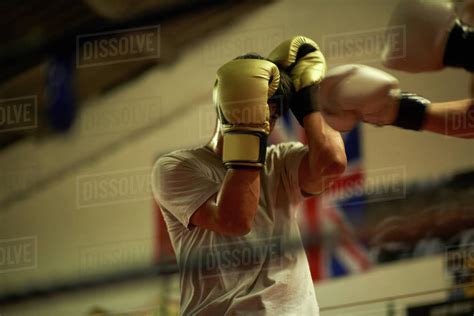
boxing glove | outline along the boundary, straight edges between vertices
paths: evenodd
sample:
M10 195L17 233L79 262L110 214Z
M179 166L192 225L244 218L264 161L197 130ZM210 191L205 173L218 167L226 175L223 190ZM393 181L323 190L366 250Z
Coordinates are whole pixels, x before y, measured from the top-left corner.
M317 107L313 98L314 90L324 77L326 70L326 61L317 44L309 38L302 36L296 36L281 43L269 54L268 59L272 61L285 70L291 77L296 92L290 104L290 108L297 119L301 126L303 126L303 118L307 115L317 110Z
M277 66L270 61L254 59L239 59L227 63L218 69L216 81L213 92L213 98L218 110L219 118L223 133L223 162L227 168L262 168L265 162L267 137L270 131L268 99L275 93L279 85L280 74Z
M469 71L474 71L474 29L465 24L458 19L450 2L435 0L401 0L395 9L391 17L388 29L397 26L404 26L406 37L402 47L404 56L400 57L400 43L388 41L384 49L382 55L383 64L389 68L411 72L436 71L448 66L464 68Z
M363 65L350 64L335 67L329 70L325 78L320 84L316 99L322 113L326 121L332 128L342 132L351 130L358 121L379 125L393 125L409 129L418 130L422 127L426 106L430 101L413 94L400 92L398 80L389 74L375 68Z

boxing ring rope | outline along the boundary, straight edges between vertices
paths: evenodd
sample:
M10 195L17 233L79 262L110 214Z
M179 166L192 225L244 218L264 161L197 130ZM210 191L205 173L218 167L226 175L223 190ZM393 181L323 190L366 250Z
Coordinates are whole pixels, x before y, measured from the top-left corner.
M161 256L160 261L149 266L137 267L137 268L83 279L78 281L69 281L59 282L46 286L38 286L32 285L30 289L5 294L0 296L0 306L5 305L17 304L26 301L37 300L60 294L72 294L111 285L154 278L167 278L180 273L180 267L176 262L175 255ZM421 296L438 293L447 292L458 289L474 288L474 282L467 282L461 284L415 292L370 299L343 304L332 305L320 308L321 312L331 310L354 307ZM293 240L285 243L281 242L282 245L293 252L301 251L312 246L319 245L328 238L334 238L334 236L330 237L326 234L311 234L304 237L302 244L300 240ZM208 253L204 253L198 251L190 256L190 263L184 268L189 269L199 268L201 263L205 261ZM266 257L265 260L271 260Z
M162 263L147 268L131 270L125 273L112 274L108 276L86 280L75 283L66 283L54 285L49 287L35 288L22 292L11 293L0 297L0 305L19 303L28 300L39 299L53 295L60 294L67 294L82 291L86 291L89 289L97 289L97 287L138 280L143 280L159 276L169 276L178 273L179 270L177 264ZM474 282L470 282L452 286L422 291L378 298L343 304L333 305L320 307L321 312L339 309L348 308L385 302L439 293L447 292L458 289L474 288Z
M143 280L161 275L165 276L174 274L179 272L178 266L175 264L161 263L149 267L143 268L132 269L128 271L109 274L109 275L92 278L74 282L62 282L50 286L38 287L33 287L25 291L19 292L14 292L0 296L0 305L4 305L18 303L26 300L39 299L53 295L59 294L72 293L109 285L120 283L124 283L130 281Z
M378 303L397 300L402 299L439 293L446 292L458 289L462 289L474 287L474 282L470 282L468 283L460 284L449 287L441 288L430 290L415 292L407 294L403 294L375 299L337 305L333 305L325 307L320 307L321 312L338 309L347 308Z

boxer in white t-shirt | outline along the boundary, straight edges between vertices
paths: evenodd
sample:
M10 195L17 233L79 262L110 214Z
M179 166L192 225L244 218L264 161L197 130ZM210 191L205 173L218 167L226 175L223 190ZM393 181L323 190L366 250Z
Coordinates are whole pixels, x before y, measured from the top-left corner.
M163 213L180 268L181 315L320 315L309 268L296 219L296 208L304 198L324 191L334 179L344 171L347 161L341 135L326 124L319 113L315 111L311 92L321 81L325 72L324 58L315 43L306 37L298 36L281 44L267 59L254 55L247 55L223 65L218 71L214 91L214 99L219 117L213 138L205 145L173 152L160 157L155 164L152 175L153 193ZM278 144L267 147L266 140L273 128L276 119L286 107L290 108L305 129L308 145L295 142Z

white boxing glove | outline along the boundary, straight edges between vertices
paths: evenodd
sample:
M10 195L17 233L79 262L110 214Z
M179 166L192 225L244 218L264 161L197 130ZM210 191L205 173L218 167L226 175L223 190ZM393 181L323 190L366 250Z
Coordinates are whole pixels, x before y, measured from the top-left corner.
M394 125L408 129L419 130L423 123L425 108L429 101L421 97L400 91L398 80L389 74L375 68L363 65L351 64L334 67L328 71L325 78L321 83L317 92L317 104L327 123L333 128L339 131L347 131L353 128L357 122L361 121L378 125Z
M436 71L448 66L464 68L469 71L474 71L474 30L458 19L451 2L439 0L401 0L393 12L387 29L402 25L405 29L405 38L403 50L403 57L400 57L399 43L387 42L382 54L383 63L388 68L412 72Z

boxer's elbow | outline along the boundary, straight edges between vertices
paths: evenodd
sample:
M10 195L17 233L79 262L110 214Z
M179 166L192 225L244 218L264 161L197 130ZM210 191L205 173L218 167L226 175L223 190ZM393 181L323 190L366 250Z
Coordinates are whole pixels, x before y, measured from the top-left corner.
M220 215L218 218L218 224L221 228L224 234L230 236L243 236L247 234L251 231L253 224L256 211L257 210L248 212L249 208L243 209L238 209L234 206L235 207L225 207L225 209L221 209L219 213Z
M322 169L320 176L322 180L322 190L324 191L330 187L333 181L343 174L347 167L347 158L344 151L340 151L331 149L324 153L327 157L326 163Z
M243 236L248 234L252 230L253 219L247 218L243 216L239 218L223 218L219 220L219 225L225 235L230 236Z
M244 224L231 225L233 226L231 228L227 230L227 235L232 236L238 237L248 235L246 234L250 233L252 226L251 224Z
M332 144L328 144L327 146L322 146L319 150L318 154L314 160L309 162L311 164L310 169L315 177L326 176L324 177L333 176L337 176L341 174L346 170L347 164L347 159L344 147L336 146Z
M341 175L346 170L347 164L347 159L344 151L336 150L334 148L325 147L327 148L321 148L316 157L316 159L311 159L311 155L306 156L301 163L299 173L299 181L302 191L311 193L318 192L323 192L330 187L331 183Z
M344 152L331 152L327 154L330 156L328 157L330 157L326 166L323 170L322 173L323 176L331 177L335 177L339 176L344 173L347 167L347 158Z

